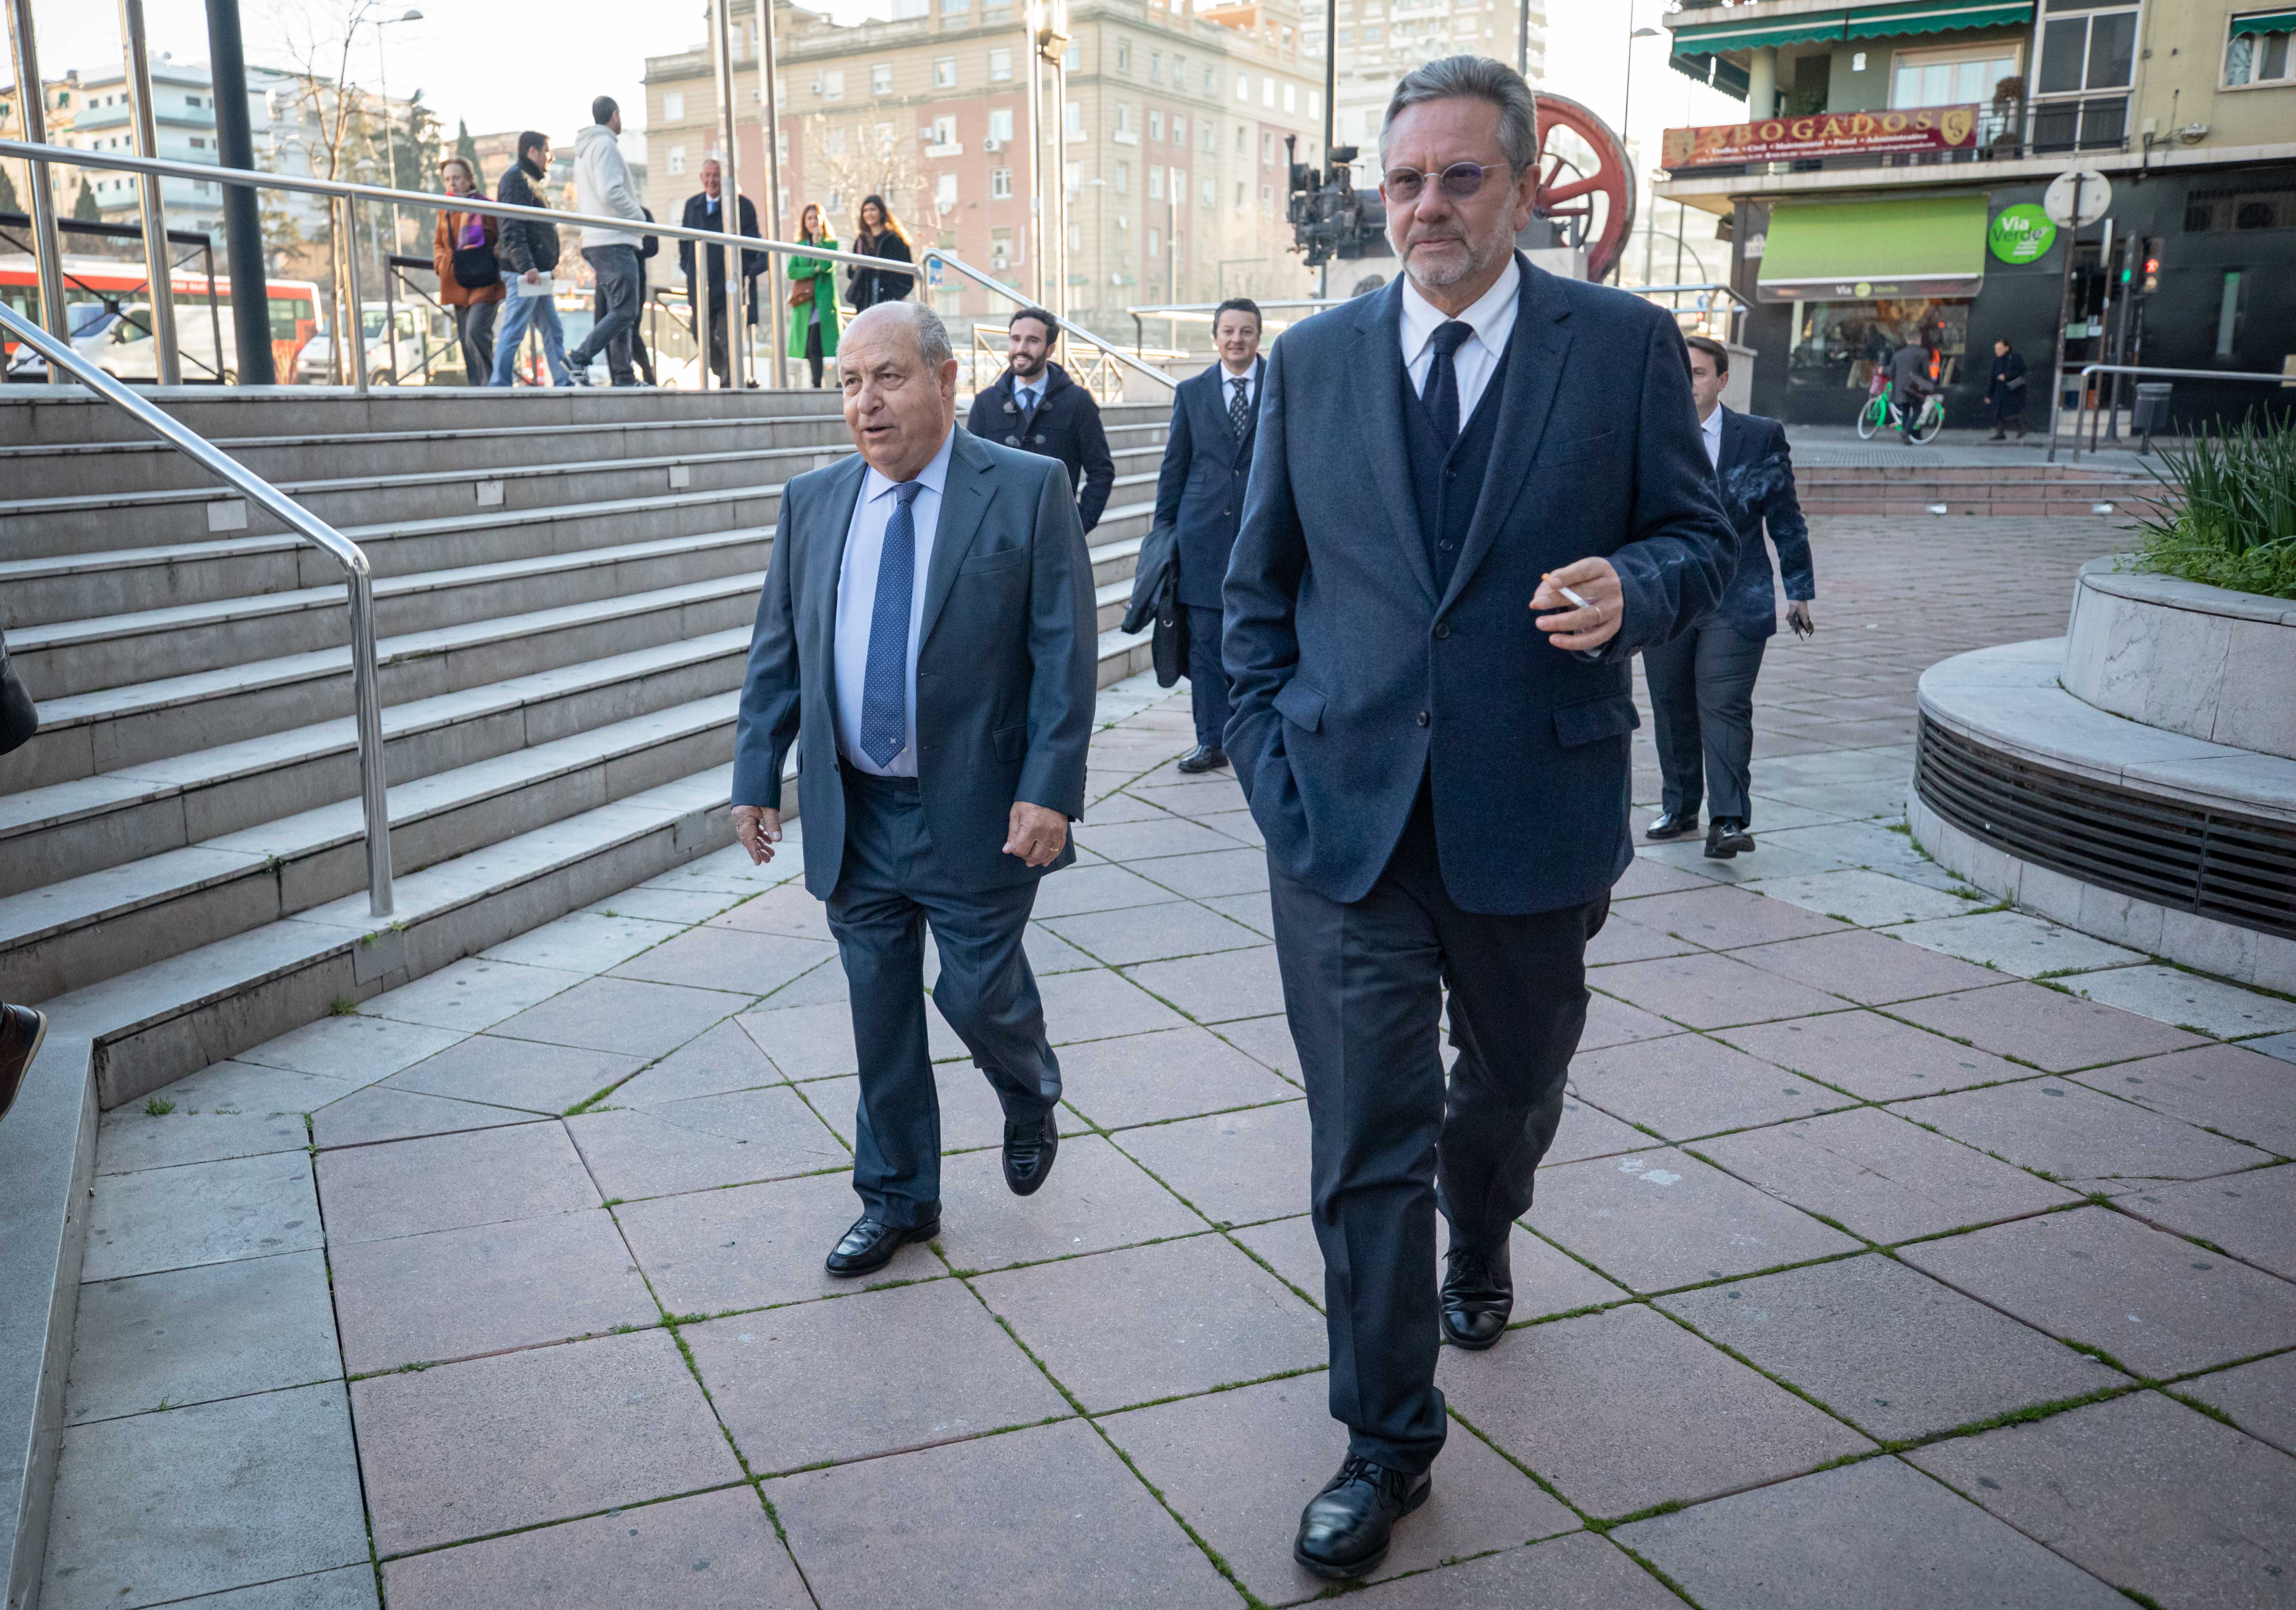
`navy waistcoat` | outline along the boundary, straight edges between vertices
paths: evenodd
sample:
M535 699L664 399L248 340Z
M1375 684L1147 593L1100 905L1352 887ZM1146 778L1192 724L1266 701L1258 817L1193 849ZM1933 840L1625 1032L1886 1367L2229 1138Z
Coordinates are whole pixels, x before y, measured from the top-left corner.
M1447 591L1475 511L1496 438L1496 424L1508 362L1504 353L1458 437L1447 453L1423 397L1413 387L1407 367L1403 372L1403 410L1412 494L1439 595Z

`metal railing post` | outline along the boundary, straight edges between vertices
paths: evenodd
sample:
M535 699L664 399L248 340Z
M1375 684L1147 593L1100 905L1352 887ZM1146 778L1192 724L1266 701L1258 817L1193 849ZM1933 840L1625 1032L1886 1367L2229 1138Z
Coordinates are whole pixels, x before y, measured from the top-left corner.
M67 375L122 411L332 559L343 570L348 592L351 662L371 914L390 916L394 904L387 803L387 779L381 734L378 664L369 560L361 548L251 471L91 363L70 346L0 302L0 331L32 347L47 361L52 376Z
M160 178L144 175L137 179L158 380L163 386L181 385L181 364L172 287L171 255L166 235ZM151 158L159 154L143 0L120 0L121 26L135 142L137 154Z
M366 396L370 389L364 336L364 307L357 255L358 248L356 216L357 199L347 195L341 198L343 256L348 306L348 316L340 322L348 326L348 334L339 331L336 343L339 355L348 351L348 379L357 396Z
M2226 372L2136 365L2091 364L2077 372L2078 402L2074 420L2072 456L2077 461L2081 454L2080 433L2082 418L2087 411L2087 381L2091 376L2101 374L2139 376L2147 375L2296 387L2296 374L2249 372ZM2053 434L2046 462L2055 462L2055 439Z
M726 252L726 338L728 388L740 390L745 383L746 280L741 276L742 264L738 174L738 127L732 59L730 0L713 0L713 58L720 111L720 217L723 232L731 242ZM695 253L707 294L706 260L701 249Z
M757 0L761 53L760 99L764 105L763 147L767 175L767 233L778 238L784 226L781 196L775 34L771 10L773 0ZM767 315L762 322L769 342L775 389L788 389L788 344L785 320L788 310L783 301L783 270L779 258L767 254Z
M388 779L382 733L377 641L371 572L363 565L347 575L355 718L360 763L360 779L371 915L390 916L394 905L387 795Z
M29 164L30 206L42 321L50 332L68 344L70 335L69 315L65 303L61 244L48 162L43 156L31 155ZM47 143L44 82L40 75L31 0L10 0L10 28L12 60L21 124L29 144L45 147ZM50 365L50 383L62 384L62 378Z

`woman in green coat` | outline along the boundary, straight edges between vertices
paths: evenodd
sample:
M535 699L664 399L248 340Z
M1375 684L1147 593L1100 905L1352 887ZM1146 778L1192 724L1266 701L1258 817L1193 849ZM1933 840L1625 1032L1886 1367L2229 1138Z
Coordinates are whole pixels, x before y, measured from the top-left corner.
M787 263L791 289L787 355L808 359L815 388L823 387L824 359L833 357L838 347L839 315L834 281L835 263L793 254ZM838 243L827 234L818 205L808 203L801 214L800 241L833 251Z

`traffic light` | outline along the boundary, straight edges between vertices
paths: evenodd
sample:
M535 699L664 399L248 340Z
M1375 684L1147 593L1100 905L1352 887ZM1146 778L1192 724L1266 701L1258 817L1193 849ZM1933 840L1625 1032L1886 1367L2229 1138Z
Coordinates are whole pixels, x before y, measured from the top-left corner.
M2140 276L2136 288L2136 294L2148 295L2159 290L2162 241L2161 237L2146 237L2144 241Z

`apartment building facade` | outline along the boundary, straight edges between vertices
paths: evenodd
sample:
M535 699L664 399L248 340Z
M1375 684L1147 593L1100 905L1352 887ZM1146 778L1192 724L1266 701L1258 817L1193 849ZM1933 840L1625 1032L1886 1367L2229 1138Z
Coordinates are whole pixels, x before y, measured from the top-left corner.
M2094 362L2275 373L2296 357L2296 115L2295 12L2226 0L1928 0L1859 9L1835 0L1753 0L1725 9L1694 1L1667 18L1676 68L1749 102L1745 125L1669 133L1657 194L1717 216L1736 290L1753 305L1745 338L1757 350L1753 408L1794 421L1843 424L1852 418L1883 350L1918 334L1937 345L1951 424L1977 423L1995 339L2007 337L2040 377L2054 357L2070 253L2072 293L2064 309L2066 374ZM2106 219L2077 232L2049 226L2038 206L2050 180L2074 168L2103 174L2112 190ZM2237 418L2254 406L2286 407L2278 387L2177 380L2178 414ZM2031 388L2037 406L2048 403L2046 380Z
M1426 61L1461 53L1524 65L1534 86L1545 78L1546 52L1546 0L1336 0L1330 23L1335 53L1335 144L1357 146L1364 153L1356 166L1359 184L1376 174L1375 146L1385 108L1398 79ZM1304 45L1320 56L1328 20L1319 4L1302 19Z
M1050 296L1054 266L1031 261L1031 199L1047 207L1046 241L1052 241L1055 182L1066 193L1069 311L1103 333L1132 337L1128 306L1308 294L1314 280L1292 252L1284 216L1286 135L1297 137L1300 161L1320 157L1323 64L1305 48L1296 12L1267 8L1246 27L1227 25L1154 0L1078 0L1070 7L1064 106L1046 75L1042 173L1028 147L1026 7L973 0L895 0L893 19L846 28L783 4L774 6L781 134L783 232L792 236L806 202L822 205L839 240L849 241L863 194L885 194L915 246L939 244L1028 294ZM718 102L709 52L701 49L647 62L651 207L668 219L697 189L700 163L718 148ZM766 185L754 9L734 0L741 187L762 207ZM947 318L1003 323L1005 301L953 278L928 292Z

